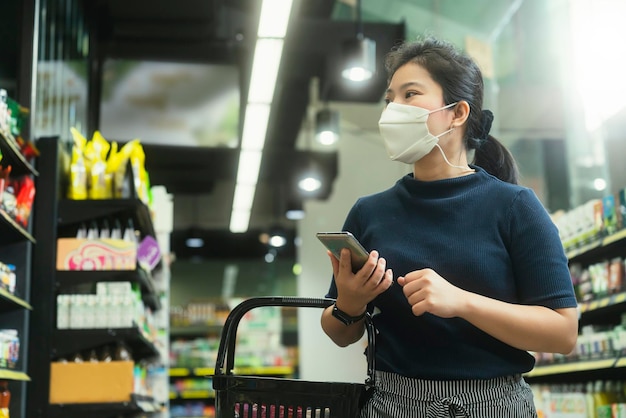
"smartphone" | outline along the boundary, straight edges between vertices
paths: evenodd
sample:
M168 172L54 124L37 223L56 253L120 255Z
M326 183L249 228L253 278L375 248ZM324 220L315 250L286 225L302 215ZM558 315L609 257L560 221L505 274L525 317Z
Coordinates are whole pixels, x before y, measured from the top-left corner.
M346 231L342 231L340 232L320 232L316 234L317 237L334 256L338 259L340 258L341 249L348 248L351 252L352 272L357 272L364 265L370 255L366 250L350 232Z

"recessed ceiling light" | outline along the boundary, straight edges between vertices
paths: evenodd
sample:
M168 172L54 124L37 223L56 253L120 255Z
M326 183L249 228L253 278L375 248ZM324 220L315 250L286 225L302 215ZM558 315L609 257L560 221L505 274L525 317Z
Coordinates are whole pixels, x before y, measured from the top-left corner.
M204 240L201 238L189 238L185 240L185 245L190 248L202 248L204 245Z

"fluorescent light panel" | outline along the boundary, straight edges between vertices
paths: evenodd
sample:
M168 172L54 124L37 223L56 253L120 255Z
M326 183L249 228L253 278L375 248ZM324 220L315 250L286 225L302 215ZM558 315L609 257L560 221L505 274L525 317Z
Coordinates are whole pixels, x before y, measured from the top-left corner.
M271 106L270 104L258 104L248 103L245 111L244 124L241 147L242 150L263 150Z
M239 210L250 211L252 207L256 186L255 184L251 185L241 184L237 184L235 191L233 202L233 210Z
M277 76L282 54L283 46L283 39L265 39L261 38L257 40L254 55L248 99L248 103L271 103L273 98Z
M238 167L237 180L237 184L251 185L253 186L257 184L262 155L262 151L256 151L242 150L240 153Z
M242 139L237 178L230 221L230 231L234 233L242 233L247 231L257 182L273 97L284 44L283 39L286 33L293 0L264 0L262 5L249 89L248 94L248 101L245 112Z
M283 38L285 37L292 5L292 0L264 0L262 7L258 32L258 37L265 38Z
M242 233L247 231L249 223L250 215L250 210L237 210L233 209L231 213L230 225L229 228L231 232L236 233Z

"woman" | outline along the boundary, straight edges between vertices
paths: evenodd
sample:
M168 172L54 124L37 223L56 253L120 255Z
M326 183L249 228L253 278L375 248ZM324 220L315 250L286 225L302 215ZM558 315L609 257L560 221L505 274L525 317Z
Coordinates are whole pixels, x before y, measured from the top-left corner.
M521 375L534 367L534 359L527 351L569 353L575 345L578 329L576 302L564 253L556 227L532 190L517 185L517 168L508 150L489 134L493 114L482 109L483 79L475 62L446 42L430 38L416 43L405 43L389 53L386 62L389 78L385 108L378 123L390 158L412 165L413 170L388 190L359 199L348 213L343 229L352 232L370 253L367 263L356 274L351 271L349 250L343 249L339 261L329 253L334 276L327 297L336 298L336 305L325 310L321 319L324 331L340 347L357 342L364 333L363 316L367 309L372 315L378 332L376 338L376 390L363 409L362 417L472 417L476 418L537 417L531 391ZM468 164L468 152L474 152L472 165Z

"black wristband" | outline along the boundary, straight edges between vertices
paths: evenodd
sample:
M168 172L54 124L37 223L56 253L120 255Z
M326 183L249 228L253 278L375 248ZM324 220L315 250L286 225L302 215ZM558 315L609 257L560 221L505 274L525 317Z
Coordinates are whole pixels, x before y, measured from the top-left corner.
M367 310L361 314L357 316L351 316L346 313L342 311L337 307L335 302L333 306L332 315L345 325L350 325L361 320L366 316Z

